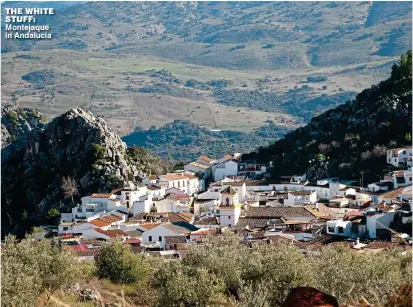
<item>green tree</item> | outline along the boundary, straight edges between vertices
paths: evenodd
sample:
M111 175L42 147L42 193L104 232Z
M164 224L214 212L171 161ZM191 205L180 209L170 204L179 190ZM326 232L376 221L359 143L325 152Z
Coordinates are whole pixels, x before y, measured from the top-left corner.
M48 210L46 214L46 218L48 219L52 219L56 218L60 216L60 212L55 208L52 208Z
M63 287L82 280L84 276L83 263L79 263L74 255L58 248L52 248L49 240L37 240L29 236L19 242L12 236L7 236L2 247L1 275L2 285L1 289L2 301L2 306L35 306L38 299L42 298L48 301L55 292Z
M213 273L209 272L206 268L190 266L184 265L178 262L174 262L169 265L161 267L154 275L154 281L153 286L158 289L158 306L205 306L220 306L219 302L225 302L227 299L224 294L225 286L224 281Z
M141 255L133 253L131 249L127 246L123 246L122 242L118 241L114 241L103 246L95 257L96 275L100 278L106 278L116 283L128 284L137 282L138 280L142 281L148 278L149 271L149 266L144 261Z

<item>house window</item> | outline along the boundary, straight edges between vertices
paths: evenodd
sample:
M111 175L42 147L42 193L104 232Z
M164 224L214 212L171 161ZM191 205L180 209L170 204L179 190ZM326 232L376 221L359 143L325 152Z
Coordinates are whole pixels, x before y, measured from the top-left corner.
M149 236L149 241L152 242L152 236Z
M174 244L174 248L176 251L177 247L177 244Z
M180 182L178 180L178 188L180 188Z
M404 150L403 153L404 156L406 154L406 150Z
M68 227L63 227L63 231L67 231L68 229Z
M228 224L228 227L231 227L231 224Z
M344 233L343 227L338 227L338 233Z
M388 159L388 162L391 162L391 159Z
M228 219L231 219L231 216L228 216Z
M229 206L229 198L227 196L226 201L226 205Z
M397 159L394 159L394 162L397 162Z
M162 236L159 236L159 242L162 242Z
M409 181L412 181L412 177L409 177Z
M335 231L334 227L329 226L328 228L328 232L332 233L336 232Z

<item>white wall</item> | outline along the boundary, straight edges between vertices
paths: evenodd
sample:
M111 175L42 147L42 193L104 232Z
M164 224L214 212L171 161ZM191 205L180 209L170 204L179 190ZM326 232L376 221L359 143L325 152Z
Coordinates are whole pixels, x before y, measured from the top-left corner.
M352 236L351 235L351 229L352 223L349 221L338 220L334 220L332 221L327 221L327 229L326 227L327 234L343 236L348 237ZM338 227L342 227L343 229L343 233L339 233L338 231ZM332 232L330 228L334 228Z
M199 213L200 215L200 209L201 207L206 209L208 213L214 211L214 208L219 205L219 200L208 200L210 201L200 203L195 201L194 204L194 214L198 215Z
M229 226L234 227L237 223L239 218L240 212L240 208L230 209L224 209L220 208L220 225L223 226Z
M145 197L141 197L141 199L133 203L132 212L134 216L139 214L140 213L149 213L152 205L152 196L150 193L149 195Z
M162 226L164 225L160 225L156 227L142 233L142 243L143 245L147 245L153 243L160 242L160 245L163 250L165 247L165 236L174 236L179 235L174 232L164 227ZM149 237L151 237L151 240L149 240ZM161 240L159 240L159 237L161 237Z
M214 181L218 181L224 179L225 176L233 176L237 175L238 171L238 163L235 162L231 160L218 164L213 166L214 180Z
M82 235L83 239L103 239L107 241L111 240L110 239L110 237L98 232L93 230L94 229L90 229L83 231Z

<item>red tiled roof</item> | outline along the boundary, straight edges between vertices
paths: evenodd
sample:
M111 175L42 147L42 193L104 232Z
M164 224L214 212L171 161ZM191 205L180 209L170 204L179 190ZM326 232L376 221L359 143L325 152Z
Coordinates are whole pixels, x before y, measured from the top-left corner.
M93 229L96 231L103 234L108 236L112 238L118 237L121 236L129 236L125 232L119 229L107 230L106 231L101 229Z
M189 212L183 211L182 211L178 213L180 216L183 216L189 219L192 219L194 216L194 214Z
M182 176L190 180L197 179L198 179L198 177L189 175L187 174L183 174Z
M160 190L161 188L156 186L150 185L148 185L147 188L149 190Z
M137 239L128 239L124 242L127 244L140 244L141 242L141 240Z
M101 227L109 226L111 223L112 222L108 222L99 218L89 221L89 223L96 226Z
M180 195L171 193L171 195L170 193L168 197L167 195L167 199L177 200L184 199L189 199L189 196L187 195Z
M163 175L159 176L169 181L172 181L185 179L187 178L179 174L169 174L167 175Z
M217 234L217 231L215 230L210 229L206 230L201 230L189 233L191 234L189 235L204 235L213 234Z
M397 198L398 194L401 194L404 187L394 190L386 192L380 195L381 198Z
M107 215L109 216L104 216L100 218L101 220L112 223L120 221L122 221L122 218L112 215Z
M206 156L201 156L197 159L204 161L209 162L209 163L215 160Z
M93 198L111 198L109 197L113 194L106 194L94 193L90 196Z
M81 244L79 245L66 245L65 248L67 250L76 251L74 252L79 251L85 251L90 249L85 244Z
M139 226L147 230L153 229L154 228L162 224L160 223L148 223L146 224L139 224Z

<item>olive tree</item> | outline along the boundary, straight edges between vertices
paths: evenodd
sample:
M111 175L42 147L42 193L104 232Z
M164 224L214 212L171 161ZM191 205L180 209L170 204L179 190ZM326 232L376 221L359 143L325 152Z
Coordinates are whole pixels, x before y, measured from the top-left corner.
M63 287L79 281L84 277L83 265L76 258L73 254L61 249L51 246L50 241L43 239L39 240L29 236L19 242L12 236L6 236L4 244L2 248L1 274L2 280L1 295L2 293L2 306L33 306L38 298L43 298L48 302L54 293Z
M128 284L147 279L149 272L149 267L145 262L142 256L133 252L128 246L123 246L122 242L118 241L113 241L102 246L95 258L96 275L100 278L106 278L116 283Z

